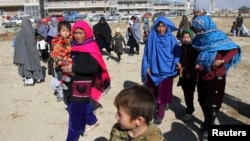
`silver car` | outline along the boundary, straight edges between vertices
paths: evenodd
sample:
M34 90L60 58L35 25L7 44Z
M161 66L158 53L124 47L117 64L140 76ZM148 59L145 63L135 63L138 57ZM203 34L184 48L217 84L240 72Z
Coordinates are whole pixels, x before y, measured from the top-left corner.
M105 15L103 14L96 14L94 15L88 18L90 19L87 19L91 22L96 21L98 21L102 18L100 17L105 17Z
M119 21L121 18L119 13L118 13L114 13L116 14L111 14L106 17L106 21L116 21L114 20Z

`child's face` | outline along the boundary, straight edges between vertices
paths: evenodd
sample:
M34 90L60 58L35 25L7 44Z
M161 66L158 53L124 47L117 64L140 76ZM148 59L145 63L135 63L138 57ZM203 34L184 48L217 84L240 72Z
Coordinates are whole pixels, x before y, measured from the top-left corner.
M188 33L185 33L182 38L183 42L183 44L188 45L192 43L192 41Z
M120 125L122 129L128 129L128 130L130 129L134 129L136 126L135 120L131 120L130 114L129 116L127 112L123 107L120 106L117 110L117 113L115 117Z
M76 28L76 29L73 34L74 38L77 42L78 43L82 43L85 39L85 35L86 37L84 30L83 30L80 28Z
M62 27L59 33L62 37L66 38L69 37L70 33L70 31L66 26L62 26Z
M120 32L116 32L117 37L119 34L120 36Z

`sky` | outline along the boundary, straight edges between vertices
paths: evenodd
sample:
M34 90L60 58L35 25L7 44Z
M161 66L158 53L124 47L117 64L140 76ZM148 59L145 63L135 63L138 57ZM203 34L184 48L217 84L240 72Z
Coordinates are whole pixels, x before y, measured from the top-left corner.
M236 9L241 8L239 7L246 5L244 6L250 7L250 0L215 0L215 8L222 9ZM198 6L202 8L209 9L210 9L210 0L196 0ZM179 1L183 2L186 0L180 0ZM193 1L195 0L191 0L191 3L195 2ZM175 0L177 1L179 0Z

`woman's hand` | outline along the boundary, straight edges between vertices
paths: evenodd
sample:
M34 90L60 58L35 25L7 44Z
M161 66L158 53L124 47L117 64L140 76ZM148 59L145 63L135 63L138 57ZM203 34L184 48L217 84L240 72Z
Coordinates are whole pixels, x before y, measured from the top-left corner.
M151 75L151 72L149 67L147 70L147 74L150 75Z
M196 70L199 70L200 69L200 65L198 64L196 64L195 67Z
M182 64L178 63L176 65L176 69L179 70L180 70L182 66L180 65Z
M224 60L215 60L214 65L216 67L218 67L224 64Z

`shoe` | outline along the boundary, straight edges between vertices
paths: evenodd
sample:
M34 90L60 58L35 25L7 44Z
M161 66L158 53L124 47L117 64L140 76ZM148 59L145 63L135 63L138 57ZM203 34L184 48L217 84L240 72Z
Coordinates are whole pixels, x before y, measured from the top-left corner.
M202 141L208 141L208 131L203 131L202 136Z
M63 90L62 89L58 89L57 92L56 97L57 95L57 102L59 102L63 100Z
M57 97L57 102L59 102L63 101L63 97Z
M36 83L40 84L42 81L41 79L36 79L35 82Z
M86 125L85 131L88 132L86 131L91 131L92 130L100 124L97 120L96 123L92 125Z
M186 113L183 118L183 120L185 120L186 121L191 119L192 118L192 114L190 114Z
M160 125L162 121L162 119L161 119L157 117L157 118L154 119L153 124L158 125Z
M34 81L33 78L25 78L24 82L24 86L33 86L34 85Z

